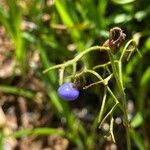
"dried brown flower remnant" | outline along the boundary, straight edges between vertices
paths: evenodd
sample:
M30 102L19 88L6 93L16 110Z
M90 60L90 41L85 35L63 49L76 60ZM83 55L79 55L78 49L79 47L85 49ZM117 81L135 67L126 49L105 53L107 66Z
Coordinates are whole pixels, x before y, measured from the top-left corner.
M109 35L109 39L108 39L104 42L103 46L108 47L110 47L114 53L117 52L117 51L119 48L122 41L125 40L126 35L121 28L117 27L114 27L110 29Z

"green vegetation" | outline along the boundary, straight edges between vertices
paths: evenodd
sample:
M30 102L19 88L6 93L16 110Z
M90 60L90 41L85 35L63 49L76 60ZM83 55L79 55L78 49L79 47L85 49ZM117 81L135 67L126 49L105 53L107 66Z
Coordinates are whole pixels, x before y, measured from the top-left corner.
M2 112L0 114L0 128L0 149L4 149L9 140L17 140L13 147L10 143L12 149L22 148L21 141L28 139L26 146L41 140L41 149L51 147L52 137L63 141L65 139L67 144L58 145L63 149L77 149L82 150L105 149L115 144L120 149L133 149L145 150L150 149L150 134L149 130L150 104L149 94L150 82L150 31L149 27L150 13L150 9L149 0L110 0L43 0L0 0L0 95ZM58 96L57 91L58 88L63 82L73 81L80 87L80 96L76 101L68 102L64 101ZM117 26L121 28L127 37L123 41L124 35L119 43L106 47L103 43L112 36L115 39L118 33L110 35L112 28ZM11 116L17 119L12 119L15 127L10 126L9 117ZM58 142L53 142L53 146ZM15 110L13 115L12 110Z

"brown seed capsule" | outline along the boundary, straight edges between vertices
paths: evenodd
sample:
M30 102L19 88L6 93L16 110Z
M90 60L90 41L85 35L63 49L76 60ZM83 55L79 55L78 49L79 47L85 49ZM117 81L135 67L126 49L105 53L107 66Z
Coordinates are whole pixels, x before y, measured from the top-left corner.
M122 29L118 27L113 27L115 28L110 29L109 38L110 39L108 39L104 42L103 46L108 47L110 47L114 54L115 53L116 53L120 47L121 41L122 43L123 39L124 41L126 36Z

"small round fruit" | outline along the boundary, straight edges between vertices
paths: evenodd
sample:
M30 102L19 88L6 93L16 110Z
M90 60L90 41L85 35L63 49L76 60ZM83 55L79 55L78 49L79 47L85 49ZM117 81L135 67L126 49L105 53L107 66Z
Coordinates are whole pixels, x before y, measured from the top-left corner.
M76 88L74 84L70 82L69 83L65 83L61 85L58 89L58 93L61 98L65 100L72 101L78 98L79 94L79 92L78 88Z

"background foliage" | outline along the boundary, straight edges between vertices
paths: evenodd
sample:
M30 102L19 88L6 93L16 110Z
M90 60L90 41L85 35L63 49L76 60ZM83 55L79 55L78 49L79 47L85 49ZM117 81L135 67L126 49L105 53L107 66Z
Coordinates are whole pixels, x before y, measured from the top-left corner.
M24 147L29 148L34 146L38 149L43 149L49 147L64 149L105 149L113 144L110 142L105 142L103 136L106 131L98 128L97 121L97 117L101 104L101 95L100 88L103 91L102 87L97 86L81 92L80 97L77 101L69 103L63 101L57 96L58 80L58 71L52 71L46 74L41 73L43 70L53 65L61 63L73 58L76 54L93 45L101 45L108 37L110 27L118 26L122 28L126 34L126 42L133 37L136 41L143 57L139 59L138 54L134 54L129 62L123 64L123 77L129 104L129 114L131 118L131 124L136 129L131 132L133 149L150 149L150 135L149 131L150 119L150 83L150 27L149 23L150 17L150 5L149 0L116 0L54 0L1 0L0 3L0 95L1 99L0 103L2 109L1 118L5 118L0 125L1 127L1 148L8 146L13 149L18 148L23 149ZM107 61L107 54L93 53L83 58L79 68L84 64L90 67L101 63ZM118 124L115 129L116 135L116 139L118 150L124 144L125 135L122 124ZM87 84L94 80L87 76L83 84ZM68 68L66 76L71 72ZM122 118L118 111L117 117ZM115 85L112 84L112 87L115 91Z

